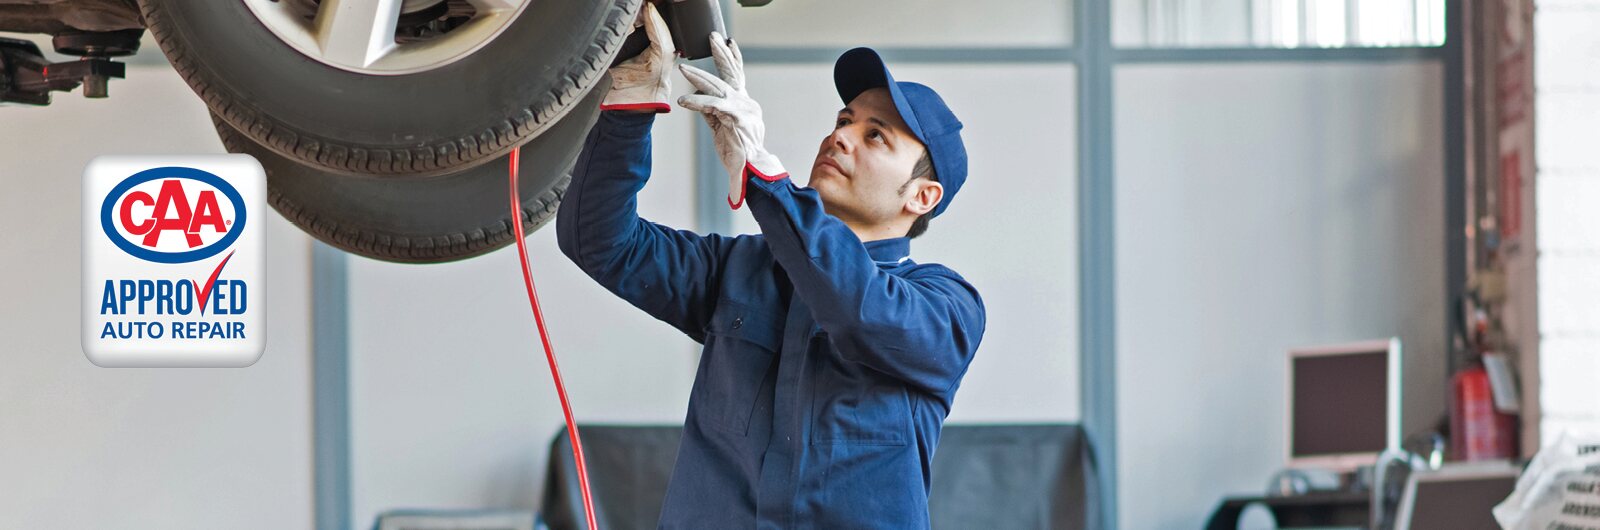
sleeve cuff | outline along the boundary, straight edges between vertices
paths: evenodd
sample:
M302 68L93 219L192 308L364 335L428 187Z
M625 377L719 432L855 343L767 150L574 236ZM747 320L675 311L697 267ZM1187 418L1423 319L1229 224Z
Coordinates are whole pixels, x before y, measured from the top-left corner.
M600 107L602 111L618 110L623 111L652 110L655 113L668 113L672 111L671 106L663 102L643 102L641 103L633 103L602 105Z
M774 175L768 175L763 173L751 163L747 161L744 169L747 175L753 175L761 180L769 182L775 182L779 180L787 178L790 175L786 172L778 173Z
M747 188L755 188L763 190L770 195L774 194L784 187L792 185L787 172L773 177L764 176L752 168L747 168L745 174L746 175L745 182Z
M626 137L639 137L649 133L657 114L621 111L602 110L599 114L595 127L600 129L604 133L611 136Z

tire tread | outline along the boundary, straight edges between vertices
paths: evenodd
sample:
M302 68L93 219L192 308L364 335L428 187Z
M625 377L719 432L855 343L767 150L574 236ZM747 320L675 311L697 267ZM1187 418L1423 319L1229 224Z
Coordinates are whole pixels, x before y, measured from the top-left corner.
M272 149L313 165L349 173L381 175L423 175L447 172L490 161L543 131L565 114L581 95L590 90L607 70L637 15L643 0L612 0L583 57L567 63L568 69L548 95L499 122L488 124L475 133L418 147L401 149L372 149L350 146L308 131L299 131L265 118L247 105L237 105L205 75L200 75L201 67L179 42L166 16L164 0L139 0L140 11L147 27L175 69L212 111L246 134Z

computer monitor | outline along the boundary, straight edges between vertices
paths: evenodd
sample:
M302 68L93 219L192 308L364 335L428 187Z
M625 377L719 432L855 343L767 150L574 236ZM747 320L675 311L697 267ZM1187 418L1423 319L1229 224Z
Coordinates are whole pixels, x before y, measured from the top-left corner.
M1289 352L1287 375L1287 445L1288 465L1292 468L1319 468L1346 472L1376 462L1378 455L1386 449L1398 449L1400 444L1401 348L1398 337L1357 343L1295 349Z
M1514 491L1519 469L1505 461L1491 463L1448 465L1436 471L1416 471L1409 477L1401 498L1395 520L1397 530L1497 530L1501 528L1492 515L1492 508L1507 498Z

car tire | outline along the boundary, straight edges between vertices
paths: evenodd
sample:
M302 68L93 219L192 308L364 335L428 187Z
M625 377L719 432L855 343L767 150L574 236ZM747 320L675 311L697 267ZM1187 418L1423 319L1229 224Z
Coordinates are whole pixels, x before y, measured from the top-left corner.
M557 123L599 81L631 30L642 0L530 0L501 31L470 53L428 70L398 75L371 75L334 67L304 54L279 37L240 0L138 0L146 23L170 62L213 112L239 133L283 156L326 171L357 175L433 176L453 173L504 157L512 147L532 139Z
M451 174L431 177L347 175L307 166L273 151L247 137L214 113L212 119L227 151L253 155L267 171L269 204L288 220L322 242L351 253L379 260L406 263L439 263L469 258L492 251L513 242L508 190L508 157ZM597 119L606 88L593 90L564 118L522 148L519 177L520 214L525 233L531 233L553 218L585 139Z

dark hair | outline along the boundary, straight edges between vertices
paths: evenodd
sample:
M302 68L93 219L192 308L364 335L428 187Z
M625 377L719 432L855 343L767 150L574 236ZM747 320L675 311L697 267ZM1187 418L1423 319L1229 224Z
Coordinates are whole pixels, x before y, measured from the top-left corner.
M922 155L914 165L911 178L902 185L899 191L903 193L910 183L920 178L926 178L934 182L939 182L933 166L930 153L925 149ZM906 237L915 238L923 234L927 229L934 215L934 211L930 211L917 217L909 229Z

